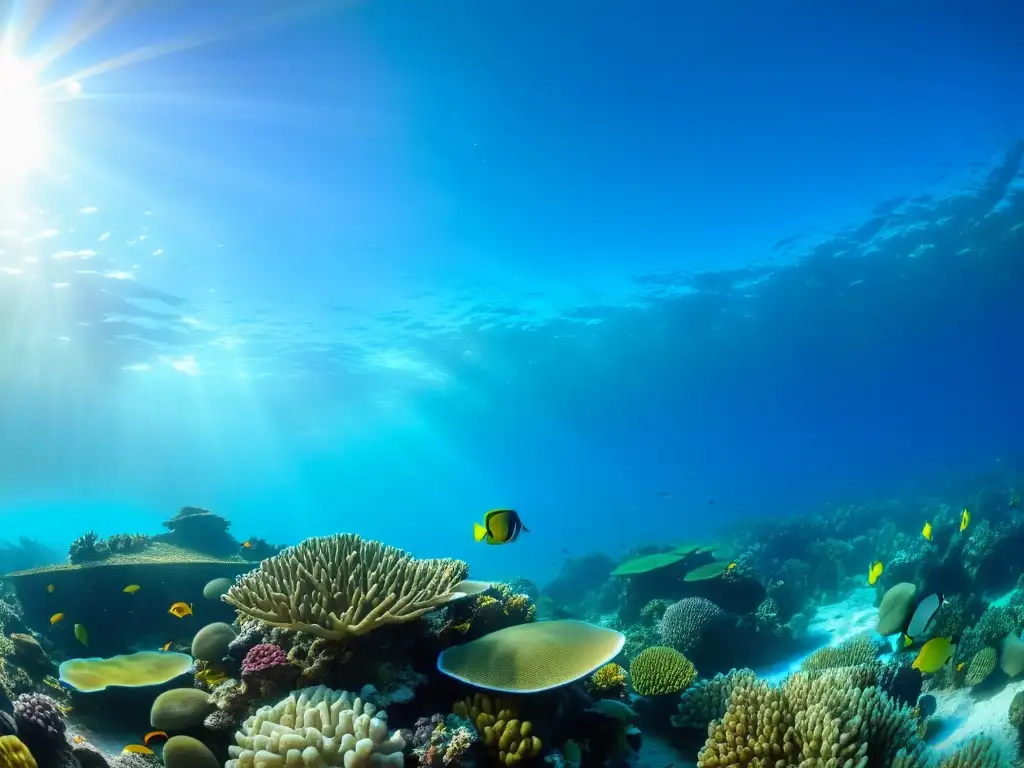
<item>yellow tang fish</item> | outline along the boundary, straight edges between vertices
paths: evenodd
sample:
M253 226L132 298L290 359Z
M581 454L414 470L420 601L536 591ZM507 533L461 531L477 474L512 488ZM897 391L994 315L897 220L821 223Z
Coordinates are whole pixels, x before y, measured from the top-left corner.
M872 562L869 567L868 576L867 580L869 585L874 585L878 580L884 571L884 564L880 561Z
M932 525L930 521L926 521L923 527L922 532L923 537L928 541L932 541L933 537L932 532Z
M169 609L169 613L180 619L184 618L185 616L192 615L193 611L191 605L180 601L172 604Z
M123 593L133 594L140 590L141 586L137 584L130 584L123 589Z
M58 612L50 617L50 624L53 625L63 621L66 615L62 612Z
M956 646L948 639L944 637L935 637L926 642L921 648L916 658L911 666L924 674L932 674L940 670L955 654Z
M46 590L48 593L52 594L55 590L55 585L51 583L47 585Z
M738 566L737 562L733 561L727 566L726 570L733 570Z
M154 755L154 751L145 746L137 744L130 744L123 748L122 752L128 754Z
M88 647L88 633L85 627L81 624L75 624L74 629L74 634L77 640L86 647Z
M500 545L514 542L521 532L529 532L519 517L518 513L514 510L508 509L495 509L486 513L483 524L474 523L474 538L477 542L484 541L489 545Z
M971 515L968 509L965 507L962 512L961 517L959 530L962 533L966 531L970 523L971 519Z
M956 672L958 673L962 672L965 666L965 662L960 662L956 667Z

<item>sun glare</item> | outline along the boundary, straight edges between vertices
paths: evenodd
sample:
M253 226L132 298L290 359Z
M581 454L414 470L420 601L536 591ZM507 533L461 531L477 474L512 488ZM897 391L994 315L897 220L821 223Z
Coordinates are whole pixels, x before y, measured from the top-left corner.
M40 91L36 83L32 66L7 55L0 54L0 179L17 178L38 167L43 158L45 140L41 109Z

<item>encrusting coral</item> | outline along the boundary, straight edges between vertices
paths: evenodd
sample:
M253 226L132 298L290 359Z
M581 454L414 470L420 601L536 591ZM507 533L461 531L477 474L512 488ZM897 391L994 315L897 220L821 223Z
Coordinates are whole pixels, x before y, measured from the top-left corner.
M319 637L338 640L367 633L382 625L411 621L452 599L453 589L467 574L466 563L451 559L417 559L399 549L352 534L339 534L334 536L311 538L268 559L239 579L222 598L237 609L241 615L254 618L268 625L306 632Z
M15 735L0 736L0 765L4 768L37 768L37 763L25 744Z
M655 696L679 693L689 687L696 677L696 671L692 663L682 654L672 648L655 646L643 650L631 663L629 673L635 691L642 696Z
M296 691L272 707L263 707L245 721L235 736L236 744L229 747L230 758L224 768L280 768L297 765L340 766L355 768L370 766L401 768L404 764L405 740L397 731L389 737L386 713L344 691L336 691L321 686Z
M979 685L986 680L996 667L997 659L996 649L987 646L975 654L968 665L964 681L967 686L974 686Z

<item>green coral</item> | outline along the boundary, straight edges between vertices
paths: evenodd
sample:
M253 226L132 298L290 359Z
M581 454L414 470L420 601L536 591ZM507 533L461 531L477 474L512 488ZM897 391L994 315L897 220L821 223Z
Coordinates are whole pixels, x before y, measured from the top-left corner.
M752 670L744 668L731 670L726 674L719 673L709 680L701 680L683 691L677 708L679 713L671 717L672 725L679 728L690 728L706 732L709 722L723 717L726 711L729 699L734 689L739 686L752 686L758 679Z
M1024 729L1024 690L1016 693L1010 705L1008 712L1008 718L1010 723L1018 729Z
M976 625L976 632L984 644L994 646L998 644L1007 634L1020 632L1024 621L1024 606L1016 604L1001 606L989 606L982 615Z
M640 615L641 622L645 624L654 625L661 619L664 614L666 609L675 602L672 600L660 598L651 599L641 610Z
M996 650L991 647L986 647L974 655L968 666L965 677L965 684L968 686L976 686L983 682L994 671L997 661L997 657Z
M816 671L867 664L875 660L877 653L876 645L869 637L862 635L848 640L837 646L823 648L813 653L803 661L801 668L805 671Z
M639 694L645 696L655 696L679 693L689 687L696 677L696 671L693 665L684 655L672 648L661 646L654 646L644 650L631 662L629 673L634 689Z

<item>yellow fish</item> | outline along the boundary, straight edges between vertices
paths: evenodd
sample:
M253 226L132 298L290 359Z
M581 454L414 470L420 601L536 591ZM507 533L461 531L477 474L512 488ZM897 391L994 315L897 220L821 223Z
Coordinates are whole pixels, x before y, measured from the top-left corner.
M514 542L521 532L529 532L519 517L518 513L514 510L508 509L495 509L486 513L483 524L474 523L474 538L477 542L484 541L490 545L500 545Z
M867 581L869 585L874 585L878 580L884 571L884 564L880 561L875 561L869 566L868 577Z
M956 672L958 673L962 672L965 666L965 662L960 662L956 667Z
M926 521L923 527L922 532L923 537L928 541L932 541L933 537L932 532L932 525L930 521Z
M55 590L55 585L51 583L47 585L46 590L48 593L52 594Z
M172 604L169 609L169 613L170 613L180 619L193 613L191 605L180 601Z
M50 624L53 625L63 621L66 615L62 612L58 612L50 617Z
M77 640L86 647L88 647L88 634L86 628L81 624L75 624L74 629L74 634Z
M137 744L131 744L124 747L122 751L123 753L130 754L154 755L154 751L145 746Z
M729 563L726 570L732 570L736 568L738 563L734 561L734 562Z
M136 584L130 584L123 589L123 593L133 594L141 589L141 586Z
M163 645L161 648L162 651L169 651L173 645L173 641L170 641Z
M253 544L252 540L245 540L241 545L242 548L249 549L253 548L254 544Z
M910 647L913 643L913 639L904 633L903 637L903 647L906 648Z
M970 523L971 519L971 515L967 508L965 507L962 512L961 517L959 530L962 533L966 531Z
M955 654L956 646L946 637L935 637L926 642L921 648L918 655L911 666L924 674L932 674L940 670Z
M168 735L165 731L159 730L148 732L144 737L143 743L148 747L151 742L156 739L168 740Z

